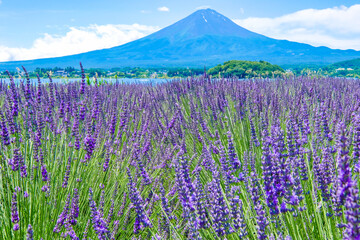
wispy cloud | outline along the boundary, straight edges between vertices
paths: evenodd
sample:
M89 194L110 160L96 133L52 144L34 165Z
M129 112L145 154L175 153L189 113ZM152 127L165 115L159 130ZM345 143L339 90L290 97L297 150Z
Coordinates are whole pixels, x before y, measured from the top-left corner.
M168 7L164 6L163 7L159 7L158 10L158 11L165 12L169 12L170 10Z
M319 9L306 9L282 16L274 18L258 18L236 19L234 21L241 26L255 32L260 33L273 38L282 39L307 43L316 46L326 46L338 49L353 49L360 50L360 24L356 24L360 22L360 3L349 7L343 6L317 10Z
M75 54L100 49L114 47L137 39L147 35L159 29L159 27L156 27L136 24L128 25L115 25L110 24L106 25L92 25L85 27L71 27L67 33L61 36L57 35L44 34L43 37L36 39L33 43L32 47L28 48L11 48L0 45L0 61L27 60L41 58L54 57Z

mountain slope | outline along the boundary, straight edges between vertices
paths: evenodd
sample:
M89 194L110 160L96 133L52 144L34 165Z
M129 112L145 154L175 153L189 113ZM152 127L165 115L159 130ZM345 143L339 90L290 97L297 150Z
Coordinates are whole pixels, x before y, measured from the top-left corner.
M55 67L78 66L79 61L83 62L84 66L88 68L93 67L108 68L126 66L138 66L147 67L164 66L168 67L175 66L190 66L194 67L211 66L233 59L250 60L264 60L278 65L297 63L327 64L350 59L360 57L360 52L352 50L336 50L325 47L316 47L306 44L274 39L252 32L239 26L226 17L209 8L197 11L185 18L169 26L141 39L116 47L63 57L14 62L0 63L0 70L11 69L23 65L30 70L36 67Z
M345 61L339 62L337 62L329 66L329 67L336 68L345 68L360 69L360 58L356 58L358 59L353 59Z

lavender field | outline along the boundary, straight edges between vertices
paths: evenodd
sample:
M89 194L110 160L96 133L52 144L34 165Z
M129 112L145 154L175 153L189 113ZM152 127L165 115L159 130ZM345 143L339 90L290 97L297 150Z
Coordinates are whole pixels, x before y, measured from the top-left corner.
M192 78L154 85L148 84L87 84L84 75L82 81L63 84L53 82L33 84L25 77L22 83L16 84L10 73L7 82L0 82L0 153L0 239L219 239L360 239L359 179L360 163L360 82L356 80L302 77L267 80L210 79L205 75L199 78Z

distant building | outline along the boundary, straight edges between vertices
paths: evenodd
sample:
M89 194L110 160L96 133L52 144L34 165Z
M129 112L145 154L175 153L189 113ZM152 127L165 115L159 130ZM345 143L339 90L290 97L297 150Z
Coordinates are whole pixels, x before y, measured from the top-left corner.
M334 71L345 71L345 70L349 71L353 71L355 69L349 68L339 68Z
M55 71L53 74L53 76L68 77L68 73L64 70L57 70L59 71Z

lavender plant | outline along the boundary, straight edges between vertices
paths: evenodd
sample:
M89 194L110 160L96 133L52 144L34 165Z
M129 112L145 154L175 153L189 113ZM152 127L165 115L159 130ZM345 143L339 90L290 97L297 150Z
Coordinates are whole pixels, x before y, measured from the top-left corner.
M9 79L0 83L0 233L1 239L247 239L360 239L359 158L359 137L360 111L357 106L360 93L360 82L352 79L295 77L279 79L212 79L205 75L195 78L182 79L160 84L85 81L86 77L81 64L82 73L81 80L64 84L52 79L50 73L48 85L38 77L36 82L30 79L25 68L25 79L19 79L8 73Z

